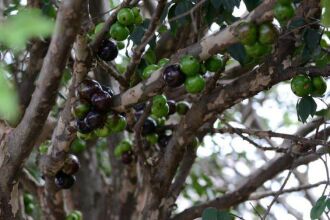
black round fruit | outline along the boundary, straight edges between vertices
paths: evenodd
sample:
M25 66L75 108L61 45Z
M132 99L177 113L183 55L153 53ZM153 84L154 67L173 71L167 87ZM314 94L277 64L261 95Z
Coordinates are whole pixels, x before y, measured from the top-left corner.
M142 134L143 136L153 133L155 131L157 124L152 118L148 117L145 121L142 127Z
M133 160L134 159L133 152L131 151L126 151L128 152L124 152L121 156L121 159L122 163L126 164L130 164Z
M161 148L165 148L168 144L172 136L171 135L161 134L160 136L159 134L158 142L158 146Z
M108 86L104 86L102 85L101 87L103 91L107 92L111 97L115 94L114 93L113 90L109 87Z
M76 180L75 176L71 175L68 175L61 171L60 171L56 174L55 179L55 185L59 188L63 189L67 189L71 188L74 184Z
M94 111L88 113L84 121L85 121L86 125L92 129L94 129L102 127L105 123L105 116L98 112Z
M133 107L135 111L140 112L138 111L143 111L144 107L145 109L146 104L144 103L139 103L133 106Z
M76 121L77 129L80 133L85 134L90 133L93 129L87 125L85 120L78 120Z
M92 95L91 100L92 105L98 110L104 112L108 111L110 107L111 103L111 97L108 92L107 92L103 90L99 90Z
M175 113L176 111L176 105L175 101L171 100L168 100L167 103L169 107L169 111L168 115L171 115Z
M62 171L66 174L70 175L74 174L78 171L80 167L80 163L78 159L75 155L71 154L69 154L66 159L64 163L64 165L62 169Z
M114 60L117 56L118 54L118 50L116 44L111 41L107 39L103 41L97 53L100 58L105 61L110 61Z
M101 86L100 85L97 81L90 79L85 79L79 84L78 89L78 93L80 97L89 101L94 93L101 90Z
M179 65L171 65L167 67L166 67L163 73L163 78L167 85L168 86L174 88L180 86L184 83L185 79L185 75L181 72Z

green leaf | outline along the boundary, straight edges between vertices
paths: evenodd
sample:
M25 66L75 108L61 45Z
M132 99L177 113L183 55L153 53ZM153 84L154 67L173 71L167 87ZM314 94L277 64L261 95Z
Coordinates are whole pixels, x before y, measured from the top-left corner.
M179 16L188 11L193 7L193 3L192 5L191 1L183 0L178 3L175 8L175 16ZM177 20L178 23L182 25L183 24L187 22L190 17L189 13L188 15L182 17L178 19Z
M233 220L233 217L229 212L225 211L218 211L217 220Z
M330 0L322 0L322 4L324 11L323 15L322 16L321 22L324 26L329 27L330 27Z
M302 18L293 18L293 19L290 23L288 27L288 30L291 30L296 29L303 26L304 24L305 26L305 20Z
M1 42L8 47L18 50L24 49L26 42L30 39L34 37L44 37L49 36L52 32L54 24L51 20L43 16L40 10L36 9L25 9L20 11L15 15L10 16L4 23L0 24L0 42Z
M0 64L0 116L1 118L10 122L15 122L17 119L19 115L19 111L18 96L12 85L10 85L10 84L6 77L6 72L3 66L3 65Z
M150 21L149 19L145 19L143 23L140 25L135 27L132 33L130 34L129 39L132 40L135 45L140 44L143 36L146 30L146 29L149 25Z
M314 116L316 112L317 105L313 98L309 96L305 96L307 97L303 97L299 100L298 101L296 106L297 112L298 120L303 122L304 124L309 116L309 115Z
M261 2L261 0L243 0L249 12L256 8Z
M319 46L321 37L321 32L320 34L319 30L314 29L310 28L307 28L304 34L304 38L307 48L311 51L312 51Z
M246 62L247 56L243 45L239 43L237 43L228 47L227 50L232 57L233 58L239 62L242 65Z
M217 0L211 0L211 2L212 6L216 9L219 9L220 8L222 4L221 5L221 1Z
M327 197L326 203L327 209L330 210L330 199L328 198Z
M321 196L317 201L315 205L312 208L310 212L310 215L311 219L318 219L322 214L324 212L327 205L327 197L325 196Z
M229 12L233 11L233 10L235 6L238 7L239 7L240 3L240 0L220 0L221 3L226 11L231 11Z
M211 208L207 208L203 211L202 216L202 220L218 220L218 210L215 208L209 207Z

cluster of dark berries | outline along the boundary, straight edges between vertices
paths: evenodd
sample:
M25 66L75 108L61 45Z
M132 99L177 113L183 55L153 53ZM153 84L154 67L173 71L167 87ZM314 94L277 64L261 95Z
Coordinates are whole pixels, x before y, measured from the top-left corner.
M111 101L113 96L113 92L110 88L100 85L97 81L90 79L86 79L81 82L78 88L78 93L79 99L75 102L73 107L72 112L76 119L77 129L78 131L77 136L83 140L90 139L96 136L99 137L107 137L112 133L119 132L123 131L126 127L126 119L121 115L114 113L110 111Z
M65 160L64 164L62 168L55 176L55 183L58 188L63 189L67 189L71 188L74 184L76 180L75 176L73 174L77 173L80 167L80 164L78 159L75 155L71 154L69 154Z

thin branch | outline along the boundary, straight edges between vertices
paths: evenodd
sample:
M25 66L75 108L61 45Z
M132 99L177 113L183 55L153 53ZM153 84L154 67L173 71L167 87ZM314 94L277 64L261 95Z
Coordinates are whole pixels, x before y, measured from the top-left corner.
M129 85L128 81L120 74L112 63L107 63L99 59L97 61L100 67L110 75L116 80L120 83L120 85L124 87L128 87Z

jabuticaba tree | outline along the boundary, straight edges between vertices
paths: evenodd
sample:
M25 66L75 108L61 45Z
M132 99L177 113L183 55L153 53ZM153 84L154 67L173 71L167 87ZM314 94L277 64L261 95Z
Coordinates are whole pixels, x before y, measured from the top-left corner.
M300 196L310 202L309 218L317 219L329 212L328 188L315 196L307 189L330 185L328 175L322 173L324 181L312 184L297 168L317 160L323 161L328 172L326 159L329 143L327 79L330 74L330 2L311 0L217 0L156 0L93 1L81 0L49 1L43 0L1 1L0 9L0 106L0 122L0 220L42 219L53 220L130 220L184 220L200 218L204 220L241 218L278 219L272 208L280 203L288 213L282 213L300 220L305 212L284 199L283 193L304 191ZM282 133L270 128L269 121L258 116L257 109L267 100L279 101L284 98L280 88L289 88L297 103L289 103L294 110L294 117L278 115L271 119L287 126L295 126L296 133ZM221 151L211 153L211 145L232 149L228 155ZM250 172L244 176L236 165L243 162ZM285 188L290 177L300 184L290 189ZM234 7L244 10L243 4L247 8L241 17L235 17ZM248 145L243 154L235 151L237 144ZM264 182L271 181L281 186L277 192ZM214 136L230 139L231 144L219 142ZM252 153L263 165L246 156L247 152ZM188 200L191 206L182 210L182 200ZM209 157L201 156L198 150L208 152ZM270 138L281 138L283 143L275 142ZM235 174L230 178L224 169ZM265 151L273 151L271 157Z

